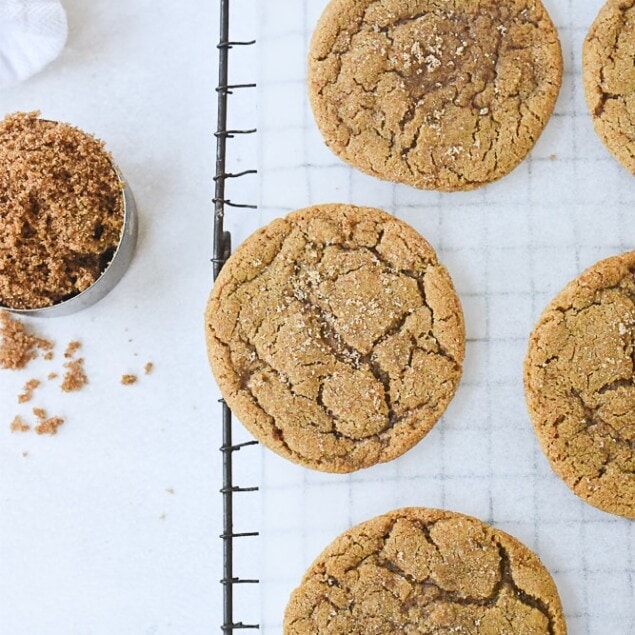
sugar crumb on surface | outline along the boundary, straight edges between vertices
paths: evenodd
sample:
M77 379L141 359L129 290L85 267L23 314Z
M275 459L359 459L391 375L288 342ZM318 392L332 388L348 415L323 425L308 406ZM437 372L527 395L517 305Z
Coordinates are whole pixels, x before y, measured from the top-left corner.
M31 400L33 395L33 391L41 385L40 381L36 379L32 379L27 381L23 389L22 393L18 395L18 403L23 403L27 402Z
M130 385L134 384L138 381L138 377L136 375L132 374L124 374L121 378L121 384L124 385Z
M41 419L39 424L35 428L35 430L38 435L42 435L46 434L51 436L56 435L59 427L64 424L64 419L56 416L46 419Z
M27 432L31 429L30 425L26 424L19 415L16 415L10 425L10 430L15 433L18 432Z
M78 358L78 359L65 363L64 366L67 370L64 376L61 386L61 390L64 392L76 392L80 390L89 382L84 370L84 358Z
M64 354L64 357L68 359L72 358L77 350L82 347L80 341L73 340L68 344Z
M25 368L29 362L37 357L38 350L49 351L53 350L53 343L32 333L26 325L18 319L14 318L6 311L0 311L0 367L5 369L16 370Z
M153 372L154 368L154 364L153 362L149 362L145 364L144 369L144 373L147 375L151 374Z

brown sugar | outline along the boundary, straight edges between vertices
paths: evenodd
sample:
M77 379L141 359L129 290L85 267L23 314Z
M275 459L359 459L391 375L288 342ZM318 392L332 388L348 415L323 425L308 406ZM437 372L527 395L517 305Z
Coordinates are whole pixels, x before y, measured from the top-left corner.
M28 432L31 428L29 425L24 423L20 416L16 416L13 420L10 426L10 430L14 433L19 432Z
M7 311L0 311L0 368L15 370L24 368L30 361L36 357L38 349L46 351L51 351L53 343L30 332L24 323L17 319L11 317ZM0 260L4 257L0 254Z
M0 237L0 305L18 309L26 309L46 307L77 295L96 281L112 259L120 239L123 225L123 185L102 142L70 125L38 119L38 113L15 113L0 121L0 218L3 231Z
M55 372L51 372L47 377L48 380L51 381L57 378L58 376L59 375Z
M39 435L47 434L52 436L57 434L57 429L64 423L64 419L58 416L52 417L47 417L47 414L45 410L41 408L33 408L33 412L38 419L38 423L35 428L35 432Z
M132 374L124 374L121 378L121 384L126 385L130 385L135 384L138 380L137 376Z
M25 385L22 393L18 395L18 403L24 403L29 401L32 399L33 391L41 385L40 381L36 379L30 379Z
M68 369L64 376L61 386L62 391L67 392L75 392L80 390L89 382L83 367L84 361L83 357L66 363L63 366Z
M68 345L64 354L64 357L68 359L72 358L77 350L81 347L81 343L78 341L71 341Z
M39 424L35 428L35 432L39 435L47 434L52 436L57 434L57 429L64 423L64 419L60 417L52 417L47 419L41 420Z
M148 362L144 367L144 371L146 375L147 375L151 374L154 369L154 365L152 362Z

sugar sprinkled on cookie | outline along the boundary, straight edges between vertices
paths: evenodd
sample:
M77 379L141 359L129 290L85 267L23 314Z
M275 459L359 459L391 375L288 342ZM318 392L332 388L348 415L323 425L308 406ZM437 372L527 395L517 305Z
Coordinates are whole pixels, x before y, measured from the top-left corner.
M339 537L316 559L291 597L286 610L283 635L394 633L429 633L485 635L566 635L566 625L557 589L550 575L536 555L514 538L473 518L446 511L411 508L392 512L356 526Z
M540 0L481 0L473 3L460 0L330 0L313 34L309 58L309 94L316 121L329 147L344 160L370 175L424 189L455 190L473 189L505 176L527 156L551 116L559 91L562 74L562 57L557 31Z
M633 109L633 101L635 97L635 72L633 62L635 55L635 0L609 0L600 11L585 40L583 51L583 74L586 97L596 131L608 149L626 169L635 174L635 113Z
M439 262L432 247L407 224L380 210L342 205L324 205L298 211L263 228L248 239L226 263L210 297L206 317L208 351L213 370L225 399L248 429L268 447L301 465L328 472L350 472L398 457L421 440L439 419L454 395L461 376L465 340L462 311L449 274Z
M578 496L602 510L635 519L635 251L598 262L566 287L545 310L532 334L525 364L525 390L529 410L539 441L553 468Z

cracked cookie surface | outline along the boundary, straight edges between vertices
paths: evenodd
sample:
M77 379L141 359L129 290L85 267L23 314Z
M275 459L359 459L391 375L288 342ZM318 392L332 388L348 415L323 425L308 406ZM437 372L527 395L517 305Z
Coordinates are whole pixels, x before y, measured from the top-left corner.
M473 518L446 511L411 508L395 511L357 526L337 538L314 562L291 597L285 614L284 635L357 635L401 633L436 635L463 633L474 635L565 635L566 627L557 590L549 574L536 555L512 537Z
M342 205L323 205L295 212L266 226L244 242L223 268L210 297L206 313L207 348L212 368L225 400L253 435L275 452L302 465L327 472L350 472L398 457L422 439L439 419L456 391L462 371L465 342L463 314L448 271L439 263L432 247L410 226L380 210Z
M528 406L538 438L554 470L578 496L604 511L630 518L635 517L635 251L598 262L565 288L544 312L531 336L528 354L525 363L525 389Z
M332 0L325 10L313 35L309 56L309 94L315 118L328 146L342 159L370 175L424 189L469 190L501 178L517 166L528 154L551 116L559 91L562 75L562 56L557 32L540 0L407 0Z
M635 0L609 0L600 11L585 40L583 52L583 76L587 103L593 118L595 130L609 150L625 168L635 175Z

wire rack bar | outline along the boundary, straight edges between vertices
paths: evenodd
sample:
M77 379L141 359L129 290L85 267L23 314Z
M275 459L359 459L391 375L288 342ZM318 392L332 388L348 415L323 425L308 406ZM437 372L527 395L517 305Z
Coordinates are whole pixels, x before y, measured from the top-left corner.
M213 252L213 275L215 280L231 252L231 234L223 228L226 208L238 208L255 209L256 205L234 203L226 197L226 183L228 179L236 179L249 175L256 174L256 170L247 170L236 173L227 172L227 142L237 136L256 134L256 129L235 130L227 128L228 114L228 99L235 89L255 88L256 84L229 84L229 58L232 47L252 46L256 41L233 41L229 39L230 13L230 0L220 0L220 36L218 45L219 73L216 91L218 98L217 125L215 133L216 145L215 195L213 199L214 211ZM260 583L255 579L240 578L234 574L234 540L257 536L258 532L234 532L234 494L258 491L258 487L241 487L234 484L233 465L233 455L244 448L257 445L256 441L234 444L232 438L232 413L225 402L221 399L222 419L222 465L223 475L221 492L223 501L223 532L220 537L223 542L223 576L220 582L223 590L223 621L221 627L222 633L233 633L237 631L259 629L259 625L234 620L234 586L239 585L251 585Z

